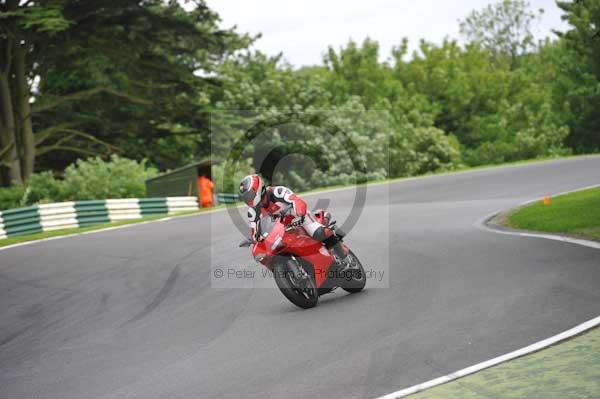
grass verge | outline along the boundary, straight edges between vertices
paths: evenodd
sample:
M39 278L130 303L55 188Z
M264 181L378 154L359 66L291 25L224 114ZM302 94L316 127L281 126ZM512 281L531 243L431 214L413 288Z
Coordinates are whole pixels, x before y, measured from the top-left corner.
M538 398L583 399L600 398L600 328L595 329L569 340L539 351L430 389L409 396L410 399L478 399L501 398L505 399Z
M598 187L550 198L550 203L546 205L541 201L518 209L508 215L503 220L508 226L519 229L568 234L574 236L596 240L600 240L600 187Z

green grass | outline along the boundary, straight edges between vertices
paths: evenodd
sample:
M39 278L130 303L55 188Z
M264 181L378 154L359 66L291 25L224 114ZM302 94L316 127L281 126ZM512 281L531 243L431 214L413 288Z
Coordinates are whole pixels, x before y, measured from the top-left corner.
M508 215L507 219L509 226L520 229L558 233L564 233L575 236L600 240L600 187L585 190L550 198L550 204L544 205L542 201L520 208Z
M125 220L116 222L100 224L86 227L65 229L51 231L19 236L13 236L0 240L0 247L47 238L76 234L113 227L117 227L144 222L157 220L169 217L192 215L204 212L201 210L197 211L190 211L180 212L169 215L165 214L145 217L136 219Z
M409 396L410 399L487 399L491 398L514 399L528 398L551 399L593 399L600 398L600 329L597 328L570 340L548 348L453 381Z

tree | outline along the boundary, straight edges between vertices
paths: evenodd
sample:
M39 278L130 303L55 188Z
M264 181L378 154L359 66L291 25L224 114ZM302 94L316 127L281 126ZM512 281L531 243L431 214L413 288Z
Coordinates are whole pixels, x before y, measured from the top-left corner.
M368 38L360 45L351 40L337 52L330 46L324 60L325 65L331 72L327 87L334 97L334 102L343 103L353 96L359 96L367 109L377 108L379 99L392 97L397 91L396 82L390 79L391 75L389 68L385 63L381 64L378 59L379 53L379 43Z
M578 152L600 151L600 85L600 0L580 0L572 2L558 1L557 4L566 14L562 17L573 27L565 33L558 33L562 40L562 51L556 58L558 64L563 73L557 78L556 95L559 107L566 105L569 112L571 132L566 142Z
M1 48L4 54L0 84L2 107L2 138L0 154L12 184L19 184L31 175L37 158L41 156L50 160L53 167L70 163L81 155L106 154L117 151L138 159L148 157L155 163L170 166L181 161L181 156L193 158L201 145L206 146L208 120L205 112L218 85L210 75L217 63L235 51L248 45L252 40L231 30L219 28L217 15L200 0L194 2L196 7L188 13L176 1L146 0L122 0L117 6L109 0L8 0L1 4Z
M30 99L31 95L30 85L32 76L28 75L32 65L28 57L29 53L33 50L33 43L40 42L40 37L48 37L68 27L68 23L61 13L62 2L58 1L34 3L17 0L6 0L0 6L0 49L2 56L0 60L0 100L1 104L0 121L0 159L8 169L8 179L11 184L21 184L23 180L33 172L35 146L32 127Z
M512 69L505 63L495 65L489 62L490 51L475 44L468 45L464 49L454 41L445 41L441 46L422 41L420 50L410 62L404 63L397 61L396 75L406 87L424 95L434 110L434 125L448 134L456 135L463 148L463 160L472 165L502 162L539 156L560 154L563 150L562 142L567 132L562 112L553 112L552 92L557 72L550 54L554 44L548 43L539 48L545 51L520 56L518 69Z
M493 5L489 5L480 11L473 11L465 20L460 22L460 32L468 42L476 43L489 50L495 55L508 56L512 67L516 68L518 56L535 49L534 37L531 31L531 23L543 14L543 9L539 9L537 14L529 10L529 3L523 0L504 0Z

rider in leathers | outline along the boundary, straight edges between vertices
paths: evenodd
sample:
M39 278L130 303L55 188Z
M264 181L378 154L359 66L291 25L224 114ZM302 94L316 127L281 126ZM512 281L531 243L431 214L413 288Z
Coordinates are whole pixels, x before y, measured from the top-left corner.
M255 241L259 241L263 238L257 234L257 223L261 216L265 214L274 215L281 215L281 211L287 211L287 214L301 218L303 227L309 236L317 240L324 241L333 234L332 230L318 222L307 208L306 202L292 192L289 188L282 186L277 186L273 187L265 185L263 180L260 176L253 174L245 177L240 184L240 197L248 206L248 219L250 230L250 236ZM339 242L332 246L338 262L344 262L346 255L340 243Z

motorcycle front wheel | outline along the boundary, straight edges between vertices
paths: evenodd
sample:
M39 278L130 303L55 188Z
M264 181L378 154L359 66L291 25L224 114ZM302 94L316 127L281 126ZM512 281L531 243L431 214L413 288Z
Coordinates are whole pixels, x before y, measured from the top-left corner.
M351 263L350 267L345 271L348 277L346 283L341 287L346 291L350 293L356 293L362 291L366 284L366 275L363 267L357 256L351 251L349 251L350 263Z
M288 259L285 261L279 261L274 264L273 269L273 273L277 286L285 297L296 306L305 309L315 307L318 303L319 296L314 279L295 259Z

